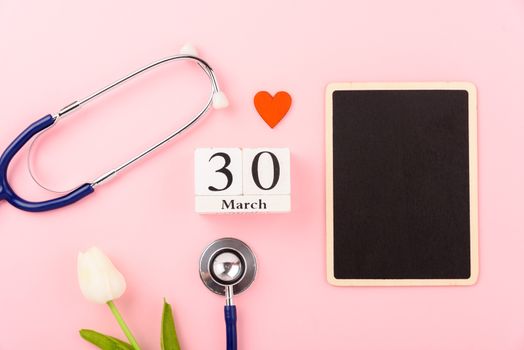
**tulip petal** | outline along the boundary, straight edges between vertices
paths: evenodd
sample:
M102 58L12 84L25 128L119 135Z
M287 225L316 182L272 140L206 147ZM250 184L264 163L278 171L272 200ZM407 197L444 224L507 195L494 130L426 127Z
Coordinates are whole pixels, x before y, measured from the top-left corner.
M126 286L125 278L115 267L110 260L101 250L96 247L92 247L84 253L80 252L77 261L77 269L79 286L83 294L87 299L96 303L103 304L118 298L125 292Z

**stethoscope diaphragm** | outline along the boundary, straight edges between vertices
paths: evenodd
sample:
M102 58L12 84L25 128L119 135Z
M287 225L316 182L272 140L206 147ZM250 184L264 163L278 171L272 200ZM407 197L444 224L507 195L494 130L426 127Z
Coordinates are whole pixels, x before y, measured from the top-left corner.
M234 238L222 238L211 243L204 251L201 256L199 267L201 280L208 289L217 294L222 295L226 294L226 285L233 285L233 294L238 294L244 291L251 285L255 278L257 269L256 258L252 250L243 242Z

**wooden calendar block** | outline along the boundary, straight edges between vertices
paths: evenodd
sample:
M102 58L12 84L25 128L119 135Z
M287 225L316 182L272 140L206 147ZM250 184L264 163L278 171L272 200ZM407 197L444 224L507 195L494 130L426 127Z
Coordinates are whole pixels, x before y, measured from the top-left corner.
M199 213L270 213L289 212L291 208L290 189L290 153L288 148L260 148L252 149L226 148L200 148L195 151L195 210Z
M290 152L288 148L257 148L255 149L243 149L243 191L244 195L290 195Z
M195 150L194 164L195 170L195 194L205 196L242 195L242 154L240 148L200 148Z

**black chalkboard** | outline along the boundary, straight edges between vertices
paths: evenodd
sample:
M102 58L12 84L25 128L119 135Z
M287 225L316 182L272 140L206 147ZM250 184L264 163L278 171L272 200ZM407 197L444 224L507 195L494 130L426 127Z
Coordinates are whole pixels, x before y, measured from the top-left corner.
M328 187L328 271L330 283L346 285L383 285L470 284L475 282L477 273L476 174L476 102L474 86L465 83L426 84L331 84L327 91L328 166L327 173Z

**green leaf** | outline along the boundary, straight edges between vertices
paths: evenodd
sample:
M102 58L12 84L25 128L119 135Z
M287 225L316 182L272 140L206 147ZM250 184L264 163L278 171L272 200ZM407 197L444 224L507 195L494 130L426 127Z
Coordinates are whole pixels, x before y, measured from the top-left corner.
M174 322L171 305L164 299L164 305L162 318L161 339L161 350L180 350L180 346L178 340L175 327Z
M103 350L133 350L133 347L129 344L119 339L109 336L100 333L93 330L85 329L80 330L80 335L82 338Z

